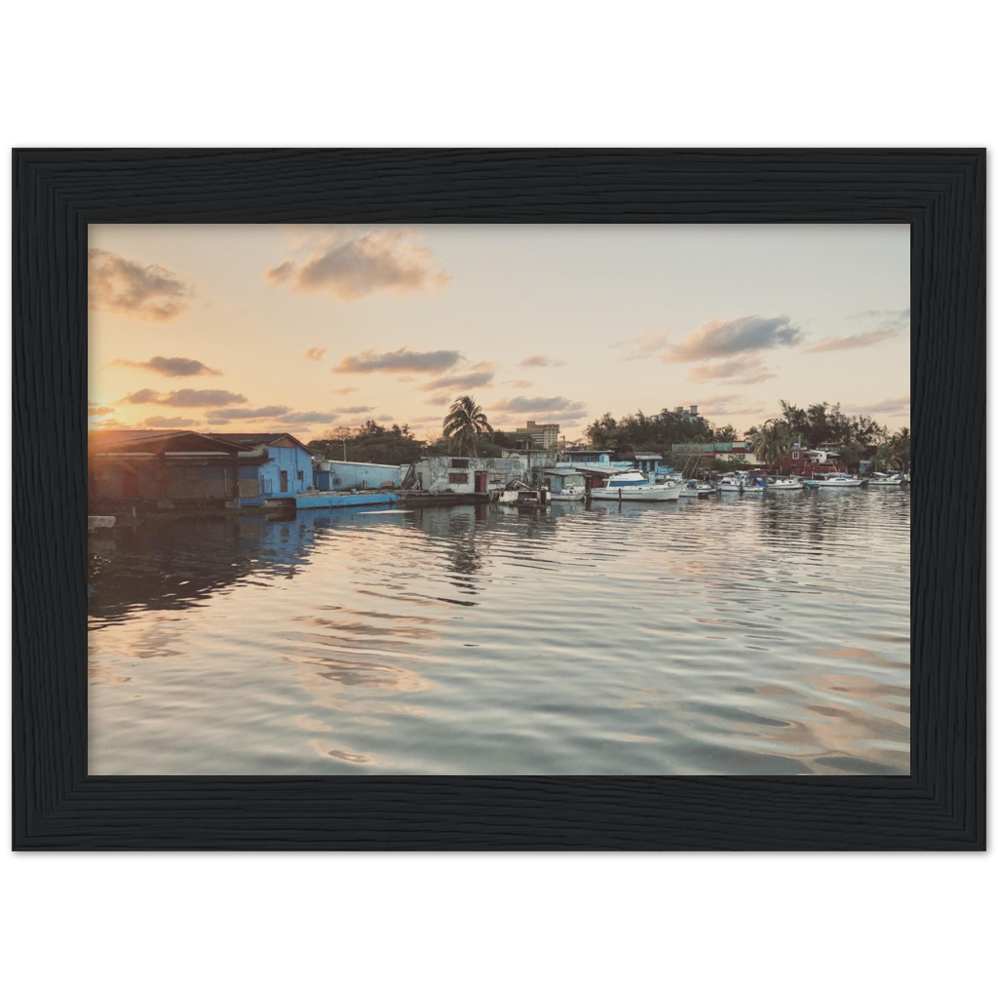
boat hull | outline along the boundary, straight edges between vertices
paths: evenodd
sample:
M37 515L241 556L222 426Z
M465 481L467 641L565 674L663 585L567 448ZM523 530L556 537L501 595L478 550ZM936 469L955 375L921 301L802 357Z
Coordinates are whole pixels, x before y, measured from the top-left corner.
M681 491L681 487L654 486L643 486L603 487L593 489L590 494L592 499L619 502L656 502L675 501L679 499Z

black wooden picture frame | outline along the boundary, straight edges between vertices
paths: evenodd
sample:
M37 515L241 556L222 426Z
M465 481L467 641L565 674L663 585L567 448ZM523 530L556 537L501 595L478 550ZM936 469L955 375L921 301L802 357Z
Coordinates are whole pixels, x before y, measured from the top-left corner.
M953 490L952 483L970 470L985 469L985 150L787 150L416 149L396 150L27 149L14 151L13 400L13 847L20 850L277 849L400 850L962 850L985 848L985 490ZM93 223L260 223L293 221L441 223L904 223L911 227L912 393L913 398L911 775L907 777L89 777L87 771L86 578L87 226Z

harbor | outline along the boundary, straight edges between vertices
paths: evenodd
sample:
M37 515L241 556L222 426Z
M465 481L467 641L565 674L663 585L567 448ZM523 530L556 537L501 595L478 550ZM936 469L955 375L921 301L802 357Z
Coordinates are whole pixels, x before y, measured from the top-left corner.
M908 351L908 241L903 230L659 226L273 226L165 228L108 224L89 229L88 570L90 774L349 775L900 775L909 773L909 529L912 488Z

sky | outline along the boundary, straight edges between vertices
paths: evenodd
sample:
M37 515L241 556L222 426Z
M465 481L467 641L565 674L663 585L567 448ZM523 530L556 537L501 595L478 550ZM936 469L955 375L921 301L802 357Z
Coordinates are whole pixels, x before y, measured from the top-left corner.
M800 406L826 401L896 428L909 425L909 227L901 225L95 225L89 231L89 405L91 427L289 432L304 441L365 422L408 424L419 438L436 439L453 398L472 394L496 429L515 430L529 420L558 423L567 442L582 440L592 419L695 405L707 420L742 431L780 413L780 398Z

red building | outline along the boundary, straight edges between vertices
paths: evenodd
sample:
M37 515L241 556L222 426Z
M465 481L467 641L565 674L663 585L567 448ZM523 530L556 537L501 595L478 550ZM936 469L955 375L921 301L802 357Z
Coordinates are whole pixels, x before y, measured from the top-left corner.
M846 465L841 462L839 454L832 450L808 449L798 445L793 445L780 463L780 469L782 473L798 476L810 477L818 473L837 472L847 472Z

